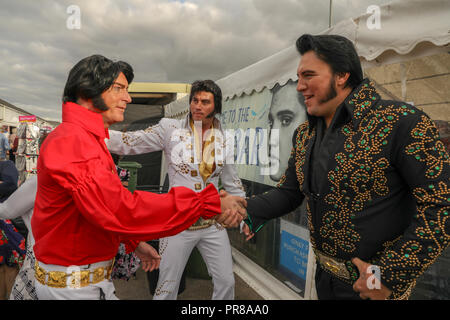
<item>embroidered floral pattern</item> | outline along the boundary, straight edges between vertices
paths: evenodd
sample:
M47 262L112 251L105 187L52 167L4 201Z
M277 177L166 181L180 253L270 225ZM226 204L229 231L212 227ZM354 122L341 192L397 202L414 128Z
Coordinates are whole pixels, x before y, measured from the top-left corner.
M429 118L421 115L421 120L410 133L414 142L405 147L405 153L420 163L424 163L427 168L425 175L429 182L428 186L414 188L413 194L418 204L418 213L413 217L417 226L413 233L419 241L414 240L405 242L399 250L386 250L381 260L382 274L388 282L394 283L394 298L410 294L411 289L415 286L415 279L425 271L450 244L450 222L449 217L450 205L439 208L435 206L444 203L450 204L450 191L448 185L441 181L437 183L433 180L441 175L444 165L449 165L449 157L441 141L437 140L438 135L435 127ZM431 220L429 211L437 209L437 213Z
M170 294L173 292L173 288L172 290L169 290L170 287L176 284L176 281L174 280L165 280L160 286L155 289L155 294L153 295L158 296L164 294ZM162 289L165 287L169 287L168 288L167 290Z
M430 179L439 177L441 174L443 169L444 163L450 164L449 158L444 145L441 140L436 140L439 136L436 127L429 118L421 115L421 122L411 131L411 135L414 141L405 148L406 154L413 156L417 161L426 163L427 168L426 177Z
M344 144L344 151L335 155L336 168L328 173L328 177L331 192L325 196L325 202L334 208L323 215L320 233L323 239L322 249L326 254L336 255L338 249L351 253L355 251L358 243L361 239L361 235L357 231L353 220L358 217L358 213L364 210L376 197L388 196L389 190L385 171L392 169L389 160L382 156L384 149L389 147L389 137L393 131L395 123L399 121L400 117L415 113L415 110L406 106L385 105L379 104L376 108L372 106L372 102L378 99L374 88L366 84L358 93L354 94L349 103L355 105L353 119L360 120L355 131L353 121L343 127L342 132L347 138Z
M304 175L304 169L303 167L305 163L306 157L306 145L309 140L315 135L315 130L314 128L310 134L309 129L309 122L307 121L299 126L298 133L296 139L296 144L297 148L295 156L295 160L297 179L299 183L300 190L303 191Z
M175 167L177 172L186 175L190 173L190 168L188 164L184 163L179 163L181 164L174 164Z
M130 134L126 132L123 132L122 135L122 141L127 145L131 147L135 146L143 142L140 136L135 136Z
M160 133L160 126L161 126L158 122L158 124L149 127L144 130L145 133L151 133L157 135L160 141L164 141L164 140Z

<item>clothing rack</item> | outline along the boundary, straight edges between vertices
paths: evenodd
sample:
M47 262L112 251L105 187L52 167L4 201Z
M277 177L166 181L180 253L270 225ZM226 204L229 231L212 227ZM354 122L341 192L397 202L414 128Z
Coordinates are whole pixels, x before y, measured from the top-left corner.
M21 122L17 130L18 144L16 159L16 167L19 173L19 185L25 181L29 176L37 174L37 161L39 153L39 147L40 129L35 124L28 122Z

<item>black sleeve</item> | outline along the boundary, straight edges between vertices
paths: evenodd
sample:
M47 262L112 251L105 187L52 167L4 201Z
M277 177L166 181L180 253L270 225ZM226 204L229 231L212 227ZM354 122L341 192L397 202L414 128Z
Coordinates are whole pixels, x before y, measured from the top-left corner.
M393 291L394 298L399 298L404 293L408 294L409 289L413 288L416 280L450 244L450 221L449 217L450 207L450 161L444 145L440 139L434 123L425 115L421 115L402 126L402 130L398 135L397 149L394 153L395 165L413 193L416 201L417 213L404 233L399 239L385 250L379 262L381 268L382 282Z
M250 227L253 232L258 232L266 222L274 218L280 217L293 211L302 203L304 196L300 191L297 176L295 162L296 139L298 132L298 128L293 135L293 147L286 171L275 188L260 195L254 196L247 200L247 208L248 218L246 222Z
M0 168L0 181L1 179L0 188L0 198L4 198L9 196L11 194L17 189L18 177L18 172L13 162L8 160L4 160Z

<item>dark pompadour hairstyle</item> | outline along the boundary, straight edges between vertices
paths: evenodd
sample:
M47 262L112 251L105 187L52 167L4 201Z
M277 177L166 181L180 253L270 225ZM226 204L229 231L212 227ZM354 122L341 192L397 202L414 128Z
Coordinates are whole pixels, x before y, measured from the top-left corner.
M101 55L92 55L81 60L70 70L63 94L62 102L77 102L78 98L86 99L98 99L103 92L110 88L121 72L124 74L128 82L131 83L134 77L134 73L132 68L128 63L121 61L115 62Z
M301 55L309 51L314 51L319 59L321 59L329 65L334 73L344 73L348 72L350 75L346 83L345 87L349 86L354 89L356 87L363 81L363 74L361 64L355 48L352 42L348 39L342 36L336 35L314 35L305 34L297 39L296 44L297 49Z
M216 114L220 114L222 109L222 93L220 88L214 81L210 80L198 80L194 82L193 81L190 93L189 102L190 103L197 92L203 91L212 93L214 97L214 111Z

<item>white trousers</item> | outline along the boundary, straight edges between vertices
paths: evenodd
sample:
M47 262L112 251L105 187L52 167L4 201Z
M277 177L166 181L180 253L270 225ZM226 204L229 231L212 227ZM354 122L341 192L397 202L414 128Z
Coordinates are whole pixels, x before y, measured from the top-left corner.
M87 287L73 288L68 287L64 288L55 288L44 285L36 280L35 283L36 293L39 300L119 300L115 295L115 289L112 280L104 280L95 284L89 284ZM39 261L39 265L48 271L60 271L68 273L68 267L44 264ZM99 266L105 265L105 263L98 263L84 266L77 266L82 270L86 270L88 266L92 270Z
M193 248L197 247L207 266L208 272L212 278L214 288L212 298L214 300L233 300L235 283L232 265L232 261L231 248L227 232L223 227L213 225L207 228L196 230L186 230L174 236L164 238L160 238L159 251L161 258L158 283L153 298L155 300L176 300L182 275Z

